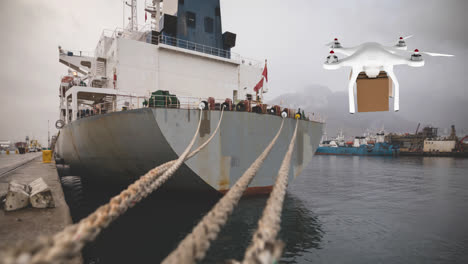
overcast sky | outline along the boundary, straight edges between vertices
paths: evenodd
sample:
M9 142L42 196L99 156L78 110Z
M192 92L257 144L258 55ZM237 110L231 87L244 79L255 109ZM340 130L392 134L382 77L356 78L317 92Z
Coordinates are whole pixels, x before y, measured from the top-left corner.
M328 87L332 92L345 91L349 69L330 71L323 70L321 66L328 52L324 44L337 36L345 47L368 41L387 43L395 42L399 36L414 34L407 42L410 49L417 48L421 50L455 54L452 58L431 58L426 56L426 64L423 68L396 67L395 71L400 83L401 96L399 116L410 121L428 123L438 126L445 126L450 123L456 124L460 130L468 131L468 99L466 91L468 72L465 63L468 59L468 1L459 0L381 1L366 0L324 1L300 0L281 1L265 0L221 0L223 30L238 34L235 51L244 56L261 60L268 58L270 89L267 100L285 93L293 93L311 87L309 95L313 98L316 85ZM55 132L54 124L58 117L58 89L60 77L66 72L66 67L58 62L58 45L71 50L93 51L103 29L111 29L122 26L122 1L118 0L28 0L0 0L0 57L2 61L0 68L0 139L21 140L27 135L39 138L44 144L47 140L47 120L50 120L51 131ZM139 22L144 23L143 0L139 0ZM328 122L338 122L341 120L328 120Z

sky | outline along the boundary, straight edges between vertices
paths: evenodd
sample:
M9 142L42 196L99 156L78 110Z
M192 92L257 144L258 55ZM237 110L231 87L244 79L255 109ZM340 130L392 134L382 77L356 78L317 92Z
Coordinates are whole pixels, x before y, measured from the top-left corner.
M386 116L414 124L420 123L446 128L451 124L455 124L459 133L468 133L468 97L466 92L468 51L468 17L464 14L468 9L468 1L444 0L383 1L363 0L323 1L303 0L278 1L274 0L221 0L222 23L224 31L230 31L237 34L236 46L233 51L243 56L260 60L268 58L269 82L269 92L265 97L267 101L288 93L292 101L296 95L312 102L324 103L316 100L320 89L326 89L328 97L342 96L346 89L349 69L329 71L323 69L322 64L329 52L324 44L337 37L345 47L372 41L388 44L396 42L399 36L414 35L407 43L410 49L416 48L426 51L455 54L450 58L425 56L426 65L421 68L399 66L394 69L400 83L400 111L396 113L382 113ZM60 79L67 69L58 62L58 44L69 50L93 51L103 29L122 27L122 1L118 0L0 0L0 57L2 61L0 68L0 140L22 141L26 135L39 139L43 143L47 143L48 119L51 133L57 132L53 125L58 118L58 88ZM345 114L347 107L329 104L321 110L328 111L342 109L344 115L330 115L327 123L335 126L349 119L359 121L373 119L379 119L379 115L356 114L351 117ZM143 0L139 0L139 22L144 23ZM389 129L398 130L406 128L393 124Z

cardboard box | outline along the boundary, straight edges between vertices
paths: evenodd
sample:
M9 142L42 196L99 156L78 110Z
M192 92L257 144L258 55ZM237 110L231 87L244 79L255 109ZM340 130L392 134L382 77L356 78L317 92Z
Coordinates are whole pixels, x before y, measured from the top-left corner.
M357 79L357 86L356 90L357 94L357 112L364 112L389 111L389 97L392 96L392 83L391 79L387 75L385 71L381 71L377 77L378 78L368 78L366 74L363 72L360 73Z

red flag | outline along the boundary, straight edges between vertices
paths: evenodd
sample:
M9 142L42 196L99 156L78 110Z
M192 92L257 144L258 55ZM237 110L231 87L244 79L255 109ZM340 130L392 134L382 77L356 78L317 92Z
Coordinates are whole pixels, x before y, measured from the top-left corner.
M254 91L257 92L263 87L263 77L256 85L254 88Z
M267 69L267 63L265 59L265 66L262 74L265 78L266 82L268 82L268 81L267 74L268 76Z
M145 12L145 23L147 20L147 12Z

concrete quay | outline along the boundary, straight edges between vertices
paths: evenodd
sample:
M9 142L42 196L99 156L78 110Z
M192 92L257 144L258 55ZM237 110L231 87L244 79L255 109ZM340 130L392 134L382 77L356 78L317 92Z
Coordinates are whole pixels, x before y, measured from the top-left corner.
M42 163L42 159L40 153L31 153L22 155L17 154L12 157L4 155L0 157L0 172L11 171L6 173L0 173L0 194L7 192L8 184L11 180L24 184L28 184L41 176L51 190L55 203L55 208L50 208L42 209L29 207L13 211L6 212L2 207L0 210L0 249L13 245L21 241L30 241L44 235L52 235L64 229L65 226L72 224L69 208L65 201L64 195L54 162L50 163ZM74 263L81 263L81 259L72 261Z
M15 152L10 152L9 156L4 152L3 151L0 155L0 177L5 174L19 167L40 156L43 153L39 152L22 154L15 154Z

